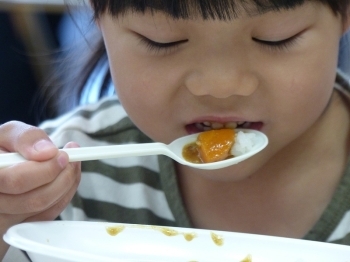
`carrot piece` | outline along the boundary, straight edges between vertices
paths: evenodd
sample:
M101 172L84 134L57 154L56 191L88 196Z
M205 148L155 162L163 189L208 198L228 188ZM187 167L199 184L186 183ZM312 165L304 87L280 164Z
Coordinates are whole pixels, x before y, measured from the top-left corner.
M232 129L220 129L218 130L212 130L204 132L198 135L197 142L200 157L203 162L206 163L219 161L228 158L231 154L230 152L235 140L235 131Z

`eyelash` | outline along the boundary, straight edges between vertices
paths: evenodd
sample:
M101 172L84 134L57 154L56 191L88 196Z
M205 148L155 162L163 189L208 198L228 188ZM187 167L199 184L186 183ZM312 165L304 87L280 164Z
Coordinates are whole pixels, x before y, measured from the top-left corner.
M268 49L272 51L288 51L289 48L296 43L300 36L299 34L296 35L291 37L283 40L277 41L267 41L254 38L253 37L253 41L257 42L259 44L263 47Z
M176 51L180 44L187 42L189 40L182 40L174 42L165 43L161 43L153 41L147 38L140 36L140 43L144 45L148 50L150 52L156 54L162 53L162 54L166 55L173 52L174 51ZM289 47L296 43L296 42L300 36L299 34L296 35L291 37L283 40L277 41L269 41L261 40L256 38L252 38L253 40L265 48L267 48L272 51L288 51Z
M153 41L147 38L140 36L140 43L145 46L148 50L148 51L152 53L157 54L161 53L165 55L171 53L176 50L179 46L179 45L188 41L189 40L182 40L174 42L165 43L161 43Z

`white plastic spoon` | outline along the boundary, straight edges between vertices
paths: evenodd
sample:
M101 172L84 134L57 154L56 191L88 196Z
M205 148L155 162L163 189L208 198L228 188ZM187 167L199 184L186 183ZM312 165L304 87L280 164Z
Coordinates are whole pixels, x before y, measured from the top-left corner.
M183 148L188 144L196 141L198 134L189 135L175 140L168 145L161 143L151 143L129 144L103 146L89 147L74 148L60 149L61 151L65 151L69 156L69 161L72 162L94 160L123 157L135 156L158 155L166 155L181 164L201 169L217 169L236 164L254 155L266 147L268 143L268 139L264 133L255 130L243 129L236 129L236 132L241 131L248 133L254 133L256 134L253 148L249 152L221 161L210 163L193 163L184 159L182 155ZM19 163L27 161L27 160L17 153L7 153L3 154L0 154L0 168L2 168Z

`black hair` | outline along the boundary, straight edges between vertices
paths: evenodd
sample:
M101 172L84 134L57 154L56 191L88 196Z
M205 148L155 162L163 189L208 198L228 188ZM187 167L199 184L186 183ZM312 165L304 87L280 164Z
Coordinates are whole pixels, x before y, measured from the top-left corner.
M347 7L349 4L349 0L102 0L90 0L94 13L94 17L97 18L102 14L106 12L115 16L123 14L129 11L142 12L149 10L160 10L170 15L171 17L176 18L188 19L199 15L205 19L218 19L225 20L237 17L242 9L249 14L259 14L270 11L277 11L283 9L291 9L301 5L308 1L320 2L329 6L335 13L340 13L343 17L346 13Z

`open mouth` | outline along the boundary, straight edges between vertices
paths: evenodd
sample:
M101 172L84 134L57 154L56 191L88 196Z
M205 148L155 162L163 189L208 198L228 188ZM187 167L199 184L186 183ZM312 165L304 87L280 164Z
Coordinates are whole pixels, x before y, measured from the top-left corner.
M186 125L186 131L190 134L206 131L217 129L229 128L231 129L240 128L249 129L260 130L264 124L261 122L224 122L226 123L216 122L205 121L203 122L194 123Z

